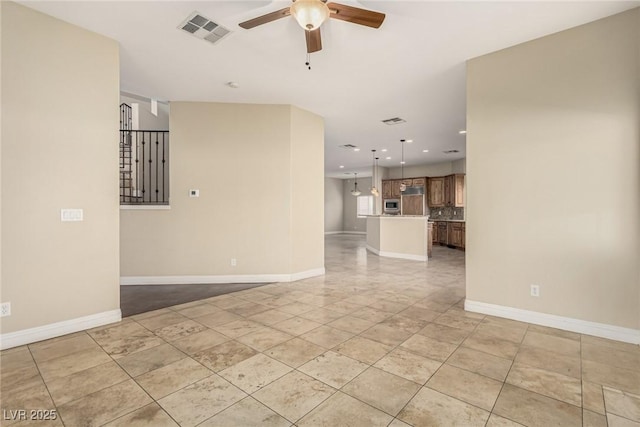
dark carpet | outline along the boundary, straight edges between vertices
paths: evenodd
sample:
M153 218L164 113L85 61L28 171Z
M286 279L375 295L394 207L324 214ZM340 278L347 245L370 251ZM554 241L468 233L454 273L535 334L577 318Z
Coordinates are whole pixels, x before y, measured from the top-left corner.
M261 286L268 283L252 283L250 284L210 284L180 285L134 285L120 286L120 304L123 318L129 316L202 299Z

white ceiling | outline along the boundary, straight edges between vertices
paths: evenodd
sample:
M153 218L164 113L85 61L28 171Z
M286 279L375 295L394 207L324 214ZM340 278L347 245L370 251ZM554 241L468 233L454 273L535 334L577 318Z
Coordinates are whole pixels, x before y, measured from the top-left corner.
M306 52L304 33L291 16L247 31L239 27L239 22L288 6L290 1L87 1L20 1L25 5L112 38L120 42L121 87L123 91L168 101L207 101L244 103L293 104L325 118L325 171L327 176L345 177L344 172L371 173L372 149L389 149L381 158L380 166L397 167L400 161L400 139L414 139L413 144L405 144L406 166L454 160L465 157L465 137L457 132L465 127L465 60L640 6L640 1L541 1L537 2L435 1L336 1L344 4L376 10L388 15L379 30L331 19L322 26L323 50L311 55L312 71L305 68ZM194 10L234 32L215 46L176 28ZM400 116L406 123L388 127L380 120ZM359 152L338 148L345 143L361 147ZM234 90L225 84L232 80L241 86ZM459 154L443 154L447 149L459 149Z

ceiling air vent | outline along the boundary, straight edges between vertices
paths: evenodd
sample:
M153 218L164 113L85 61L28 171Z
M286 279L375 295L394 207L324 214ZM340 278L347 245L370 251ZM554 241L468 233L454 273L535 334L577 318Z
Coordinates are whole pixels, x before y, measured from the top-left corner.
M452 154L457 153L460 151L456 149L453 149L444 151L442 152L446 154Z
M387 120L382 120L382 122L388 125L394 125L407 122L403 119L398 117L393 117L395 118L385 119Z
M346 144L345 145L341 145L338 147L342 148L347 149L352 149L356 148L356 146L352 144Z
M199 38L215 44L230 33L229 30L203 16L197 12L194 12L190 15L177 27Z

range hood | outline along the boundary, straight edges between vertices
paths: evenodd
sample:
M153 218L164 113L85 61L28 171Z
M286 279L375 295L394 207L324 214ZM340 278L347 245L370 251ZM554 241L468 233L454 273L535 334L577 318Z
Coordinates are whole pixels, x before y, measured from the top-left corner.
M405 191L401 193L403 196L410 195L424 195L424 186L408 186Z

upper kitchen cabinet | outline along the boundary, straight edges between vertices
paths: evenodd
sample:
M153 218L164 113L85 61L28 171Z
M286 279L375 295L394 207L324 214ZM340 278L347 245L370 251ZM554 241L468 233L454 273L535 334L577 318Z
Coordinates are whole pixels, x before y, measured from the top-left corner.
M428 206L433 207L444 207L446 202L445 197L445 177L436 177L432 178L428 178L428 189L427 194Z
M427 178L414 178L410 181L412 181L411 185L415 187L425 187L426 179Z
M445 176L444 184L445 202L445 206L458 207L464 207L465 175L461 174L457 174L453 175Z
M393 198L392 193L393 195L393 182L390 180L382 180L382 198L385 199Z

